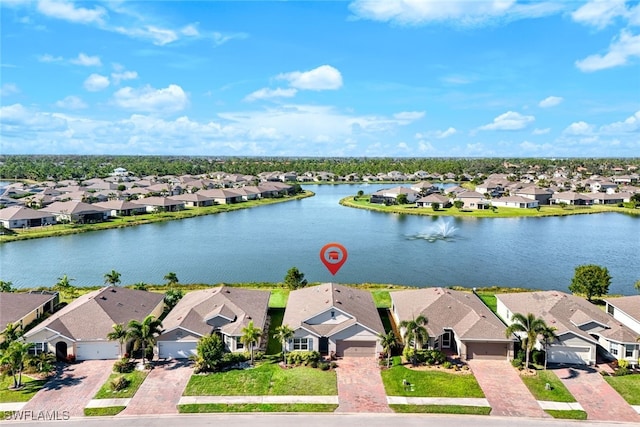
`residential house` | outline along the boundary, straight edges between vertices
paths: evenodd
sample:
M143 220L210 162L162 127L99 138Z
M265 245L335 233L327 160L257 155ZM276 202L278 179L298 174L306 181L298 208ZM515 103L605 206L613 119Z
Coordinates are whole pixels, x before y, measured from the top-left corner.
M167 199L183 202L185 206L192 207L198 207L213 206L215 203L213 198L200 193L184 193L179 195L167 197L169 198Z
M34 343L41 351L54 352L60 360L74 354L77 360L106 359L117 359L120 355L120 343L107 340L107 334L113 331L113 325L118 324L126 325L132 320L141 321L150 314L158 318L162 313L164 306L164 294L109 286L101 289L82 295L29 331L24 336L27 342Z
M450 207L451 203L449 198L443 195L433 193L435 194L429 194L428 196L422 197L416 200L416 207L431 207L434 203L438 203L442 208Z
M490 201L485 199L483 195L477 192L473 191L464 191L456 195L455 199L464 202L463 208L468 209L486 209L490 206Z
M289 296L282 323L292 328L296 334L287 344L287 350L314 350L324 354L334 354L338 356L373 357L379 354L382 350L377 336L385 331L370 292L333 283L326 283L316 286L312 286L292 291Z
M36 227L55 224L56 220L54 215L50 213L34 210L23 206L15 205L0 210L0 222L6 229L14 229Z
M609 204L616 205L620 203L629 202L631 197L631 193L626 192L614 193L610 193L597 192L590 194L594 204Z
M549 201L554 192L546 188L540 188L536 186L530 186L522 189L518 190L513 193L516 196L524 197L530 199L538 201L538 205L548 205Z
M174 212L182 210L185 208L185 202L167 197L152 196L130 201L139 206L143 206L146 210L146 212L152 213L161 211Z
M59 297L57 292L42 293L36 292L32 293L12 292L0 292L0 332L0 342L4 341L2 333L5 331L8 324L16 325L23 330L35 321L42 318L47 313L52 313L59 302Z
M405 194L408 203L415 203L420 196L419 192L414 190L410 188L400 186L392 188L380 190L372 194L370 199L370 203L383 204L392 204L397 203L397 199L400 194Z
M596 364L598 351L607 353L618 359L626 359L632 364L636 364L640 355L640 343L635 342L638 334L583 298L557 291L540 291L521 293L497 294L497 313L507 324L511 324L513 313L519 313L525 315L529 313L541 318L550 326L555 328L558 339L548 346L547 355L549 363L580 364Z
M455 353L459 355L463 360L476 359L487 359L506 360L513 357L513 338L506 337L506 326L474 293L458 291L438 287L392 292L390 293L392 302L391 313L398 326L402 321L414 319L418 316L422 315L428 319L426 328L430 338L427 347ZM403 335L405 330L400 330Z
M523 208L523 209L530 208L537 208L539 205L538 201L530 199L520 196L509 196L505 197L496 198L491 200L491 205L496 207L500 207Z
M216 204L230 204L242 202L242 195L234 190L224 189L211 189L209 190L200 190L196 193L209 198L213 200Z
M587 195L569 191L567 192L558 192L554 193L550 200L550 204L559 204L564 203L568 205L593 205L593 198Z
M57 222L75 222L84 223L101 222L107 220L109 215L109 209L104 208L79 201L67 201L65 202L55 202L39 210L39 212L44 212L53 214Z
M631 296L615 298L608 298L605 300L607 313L620 322L635 332L640 339L640 295L634 295L636 296Z
M270 292L266 291L223 286L188 293L180 300L163 321L164 333L157 338L158 352L159 358L186 358L196 353L197 343L202 337L216 333L220 335L229 351L235 352L247 350L241 340L243 334L242 330L252 321L255 327L263 331L266 338L267 328L267 314ZM266 342L262 340L257 343L257 347L263 346Z
M422 181L411 185L410 189L416 191L422 195L425 196L429 195L433 193L440 193L440 188L430 182L426 181Z
M109 209L109 217L128 216L139 214L142 214L146 212L146 208L140 205L129 201L121 200L108 200L110 201L95 203L94 205L102 208Z

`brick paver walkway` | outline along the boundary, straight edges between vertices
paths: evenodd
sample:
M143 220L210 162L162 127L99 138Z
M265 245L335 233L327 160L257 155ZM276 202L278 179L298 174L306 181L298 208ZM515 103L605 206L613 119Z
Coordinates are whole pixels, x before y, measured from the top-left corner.
M157 362L126 408L118 415L169 414L178 414L177 406L184 390L193 372L193 368L190 362L186 360L180 361L173 360L166 362Z
M65 410L72 417L84 416L84 408L107 380L112 371L114 360L90 360L68 365L59 365L57 375L45 384L43 388L21 409L25 410L57 412L61 417Z
M470 367L492 408L491 415L503 416L548 418L550 416L544 412L522 381L517 371L512 367L508 361L494 360L474 360L468 362Z
M386 393L383 385L379 367L376 359L367 357L346 357L338 361L337 375L339 408L335 412L392 412L387 403Z
M563 383L581 405L587 413L589 420L632 422L640 423L640 415L605 381L597 370L589 367L575 367L558 369L554 371Z

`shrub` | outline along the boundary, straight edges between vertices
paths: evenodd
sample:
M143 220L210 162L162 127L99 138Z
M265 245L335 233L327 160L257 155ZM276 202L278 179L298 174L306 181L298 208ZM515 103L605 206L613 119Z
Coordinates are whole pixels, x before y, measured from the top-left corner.
M129 386L130 382L128 379L123 376L119 376L112 380L109 385L112 391L118 391L126 389Z
M338 367L337 363L332 361L331 363L330 361L330 368L333 369L337 368Z
M320 353L316 351L294 351L287 353L287 364L294 365L303 365L307 366L312 364L314 362L317 364L321 359Z
M544 363L544 359L545 355L544 351L537 350L533 350L532 353L531 358L534 364L541 365L545 364Z
M115 372L122 373L128 373L132 372L135 368L135 362L132 361L127 358L122 358L114 363L113 369Z
M450 369L452 367L452 363L448 361L446 361L441 365L446 369Z
M76 356L73 354L69 354L68 356L67 354L66 361L68 363L75 363L76 359Z
M617 376L623 376L628 375L631 373L627 367L620 367L615 371L614 375Z
M621 368L628 368L629 364L629 362L625 359L620 359L618 362L618 367Z
M325 362L321 362L318 364L318 368L322 370L322 371L326 371L330 369L330 364Z
M518 358L516 358L511 361L512 366L516 368L521 369L523 364L523 360Z

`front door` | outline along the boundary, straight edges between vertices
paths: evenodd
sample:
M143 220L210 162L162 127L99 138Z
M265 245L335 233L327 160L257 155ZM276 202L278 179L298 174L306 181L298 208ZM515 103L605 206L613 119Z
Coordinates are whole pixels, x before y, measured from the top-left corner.
M56 358L58 361L62 361L66 360L67 356L67 343L62 341L58 341L60 342L57 342L55 347L56 349Z
M442 348L446 348L447 349L451 347L452 333L451 331L445 331L445 332L442 336Z
M321 354L325 354L328 353L328 338L326 337L321 337L319 340L319 351Z

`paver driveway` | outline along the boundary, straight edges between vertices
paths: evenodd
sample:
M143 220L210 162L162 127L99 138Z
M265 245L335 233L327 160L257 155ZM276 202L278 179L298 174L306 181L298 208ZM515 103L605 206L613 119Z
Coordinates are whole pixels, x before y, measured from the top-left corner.
M571 368L563 368L555 370L556 374L567 388L573 395L587 413L589 420L614 421L628 421L640 423L640 416L602 377L596 369L589 367L573 367Z
M479 360L473 359L468 362L470 367L492 408L491 415L521 417L551 417L541 409L541 408L521 379L518 373L508 361L496 360Z
M386 394L382 380L379 367L376 359L367 357L345 357L338 362L337 377L339 407L337 408L336 412L392 412L388 405Z
M165 414L178 414L177 405L191 376L193 369L191 362L187 360L172 360L165 362L157 362L126 408L120 415Z
M55 377L48 381L44 386L25 406L22 410L43 411L57 411L61 413L66 410L71 417L83 416L85 407L105 382L111 374L114 360L91 360L68 365L59 365Z

